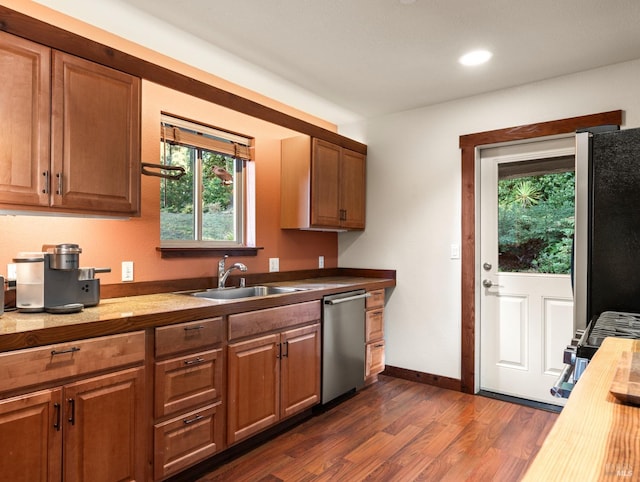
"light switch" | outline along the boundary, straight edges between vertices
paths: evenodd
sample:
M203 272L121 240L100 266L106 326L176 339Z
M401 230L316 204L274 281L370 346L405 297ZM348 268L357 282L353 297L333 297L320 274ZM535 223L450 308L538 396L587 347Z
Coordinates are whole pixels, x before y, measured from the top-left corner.
M450 259L460 259L460 248L458 244L452 244L450 247Z

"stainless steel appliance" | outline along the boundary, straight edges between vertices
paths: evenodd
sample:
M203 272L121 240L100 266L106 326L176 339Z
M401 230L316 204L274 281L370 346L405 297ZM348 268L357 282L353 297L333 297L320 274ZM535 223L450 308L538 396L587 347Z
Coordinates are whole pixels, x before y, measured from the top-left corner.
M365 298L370 295L363 290L358 290L329 296L323 297L322 344L323 357L322 372L322 394L321 403L325 404L349 392L362 388L364 384L365 374Z
M67 243L56 245L44 245L37 257L32 256L28 257L22 256L14 259L19 268L24 267L30 269L18 270L17 277L17 287L16 306L19 311L28 312L48 311L54 313L68 313L80 311L84 308L97 305L100 299L100 280L94 277L96 273L110 272L110 268L79 268L79 255L83 250L76 244Z
M574 320L576 336L563 355L567 366L551 391L554 395L566 397L602 341L603 336L640 338L640 331L636 331L635 313L640 313L640 195L640 129L619 130L604 127L576 134L576 204L574 260Z

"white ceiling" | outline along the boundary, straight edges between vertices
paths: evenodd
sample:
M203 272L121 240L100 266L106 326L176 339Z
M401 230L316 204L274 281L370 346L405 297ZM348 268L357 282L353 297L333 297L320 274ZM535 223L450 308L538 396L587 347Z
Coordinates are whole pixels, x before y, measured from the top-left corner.
M433 104L640 58L640 0L417 0L409 4L404 0L102 0L102 3L122 4L142 11L253 64L300 89L311 93L360 117L371 117ZM464 52L477 48L488 48L494 54L490 63L474 68L462 67L456 61ZM71 5L86 3L60 0L39 0L74 16ZM128 18L121 16L114 21L121 24ZM172 35L171 30L165 30L164 37Z

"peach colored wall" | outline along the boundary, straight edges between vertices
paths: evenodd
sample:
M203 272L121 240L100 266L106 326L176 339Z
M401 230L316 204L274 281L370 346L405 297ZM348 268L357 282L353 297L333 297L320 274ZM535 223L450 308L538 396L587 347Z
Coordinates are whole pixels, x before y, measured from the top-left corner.
M177 59L172 58L117 36L109 32L93 26L39 4L30 0L3 0L1 5L37 19L103 44L186 75L262 104L332 131L337 132L337 125L287 105L216 76L186 64Z
M280 257L280 271L317 268L318 255L325 256L325 267L337 267L338 234L281 230L279 226L280 196L280 139L292 136L295 132L283 128L148 82L143 82L142 143L142 160L146 162L158 162L160 154L159 135L160 112L165 111L250 136L255 138L256 172L256 245L264 248L254 257L244 257L240 260L247 265L250 272L267 272L269 257ZM80 260L82 266L111 267L114 272L100 275L103 284L120 283L120 261L134 261L135 281L143 281L211 276L215 275L217 258L172 259L162 260L156 249L159 244L159 178L142 175L142 217L126 220L18 215L0 216L0 274L6 274L6 266L19 251L38 251L42 245L70 242L79 244L83 250ZM206 74L207 81L216 80ZM262 100L257 94L253 100ZM9 8L17 8L9 2Z

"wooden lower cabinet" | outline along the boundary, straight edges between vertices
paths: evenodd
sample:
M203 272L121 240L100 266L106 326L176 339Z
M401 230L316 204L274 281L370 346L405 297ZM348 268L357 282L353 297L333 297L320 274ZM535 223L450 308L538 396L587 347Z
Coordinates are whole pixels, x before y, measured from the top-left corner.
M155 328L153 459L153 480L163 480L225 449L225 413L223 401L224 373L223 318L215 318L193 321Z
M154 430L154 471L156 479L162 478L186 468L220 451L223 446L224 429L221 425L224 419L221 415L222 403L218 402L155 425Z
M143 399L144 369L140 367L91 378L52 389L40 391L0 401L0 480L33 482L38 481L92 481L100 482L145 480L145 428Z
M377 381L377 375L385 370L384 315L384 307L385 293L383 289L370 292L371 296L367 298L365 316L365 341L366 345L365 370L365 384L368 385Z
M145 452L144 448L145 432L143 396L144 368L134 368L74 383L64 387L63 413L64 447L63 453L65 482L82 481L103 482L118 481L142 481L145 475Z
M235 443L271 426L279 421L314 405L320 402L320 323L258 337L228 345L228 405L227 438L228 444Z
M57 388L28 394L0 401L0 480L16 482L41 482L61 480L62 472L62 441L61 418L62 388Z

